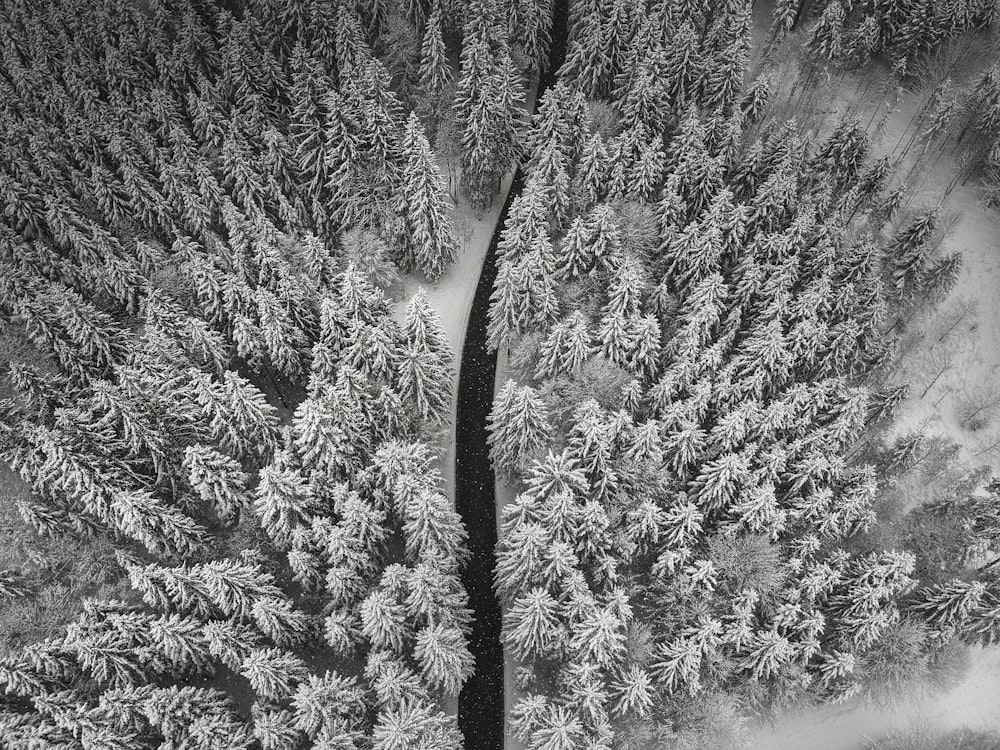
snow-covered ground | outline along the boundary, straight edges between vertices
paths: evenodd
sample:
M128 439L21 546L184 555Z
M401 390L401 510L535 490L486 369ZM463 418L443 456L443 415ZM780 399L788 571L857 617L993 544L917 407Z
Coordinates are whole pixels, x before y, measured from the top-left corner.
M892 731L925 726L947 731L962 728L999 730L1000 723L1000 649L978 650L974 652L969 674L959 686L942 694L905 697L897 703L889 705L857 702L822 706L789 712L771 726L761 725L755 729L750 750L860 750L868 746L868 740L882 737Z
M942 436L962 447L956 458L969 468L987 465L1000 474L1000 237L1000 213L981 204L982 191L975 177L955 188L942 204L942 197L957 168L955 157L948 153L910 181L911 191L905 207L913 212L940 205L941 227L948 226L939 250L943 254L959 251L963 254L962 274L946 301L907 323L907 330L915 334L893 382L911 384L910 396L902 407L893 432L896 436L921 430L929 437ZM759 725L754 731L751 750L860 750L867 740L918 724L947 731L964 727L1000 730L1000 649L975 650L969 673L960 685L944 693L902 697L898 703L889 705L855 702L790 711L773 725ZM907 92L892 106L883 134L873 149L875 157L901 150L909 134L907 128L927 92ZM839 80L831 98L830 123L848 106L860 83L849 75ZM996 400L982 411L985 423L971 430L962 415ZM906 175L920 151L913 147L896 174ZM934 492L934 482L925 491Z
M973 465L987 464L1000 471L1000 418L974 431L962 425L961 413L972 396L1000 395L1000 303L1000 215L980 205L981 190L973 179L956 188L941 208L945 223L952 223L941 246L941 252L963 251L962 275L948 300L918 325L924 334L909 351L896 378L914 385L898 421L897 434L922 427L929 434L941 434L962 445L961 458ZM964 727L1000 729L1000 650L977 651L969 675L961 685L943 694L912 696L890 706L856 702L790 712L772 725L761 725L755 729L752 750L853 750L864 746L866 740L920 721L944 729ZM457 395L459 361L472 302L482 265L509 187L510 176L490 208L478 213L461 197L453 215L461 250L457 263L433 285L413 276L403 278L398 312L420 287L441 317L456 356L454 382ZM942 158L916 186L907 208L916 209L937 205L956 165L952 158ZM893 150L923 98L920 92L905 94L896 104L875 151L879 155ZM449 496L454 497L454 435L453 428L441 462ZM845 107L858 82L847 76L838 82L830 115ZM513 488L499 478L496 485L497 511L513 499ZM515 697L510 660L505 663L505 696L508 714ZM760 24L766 17L766 3L759 3L754 39L759 46L764 36ZM496 389L502 385L509 369L503 351L498 358ZM923 392L945 358L954 362ZM522 750L523 745L512 737L506 737L505 750ZM452 400L452 428L458 404Z
M460 248L457 261L440 279L432 283L411 274L401 280L399 297L396 301L395 316L402 321L406 305L419 288L425 291L428 301L440 316L455 355L455 365L453 369L453 394L449 432L441 465L447 493L454 503L455 453L455 427L459 373L459 365L470 312L478 281L494 230L511 184L513 174L503 180L501 192L486 211L478 211L471 206L465 197L460 195L453 214L453 221Z
M956 188L941 206L942 223L955 222L944 236L940 253L962 252L963 266L959 280L946 301L933 311L924 312L915 327L924 335L905 358L895 379L911 384L911 394L899 419L900 431L910 431L923 424L928 433L944 435L962 447L961 458L972 466L990 465L995 473L1000 471L1000 299L1000 213L982 205L982 189L975 178ZM930 167L926 180L916 185L910 204L913 209L937 206L957 167L954 159L949 157ZM920 102L918 96L909 94L889 121L889 130L881 145L890 149ZM972 429L962 418L982 406L983 425ZM945 367L937 381L932 378Z

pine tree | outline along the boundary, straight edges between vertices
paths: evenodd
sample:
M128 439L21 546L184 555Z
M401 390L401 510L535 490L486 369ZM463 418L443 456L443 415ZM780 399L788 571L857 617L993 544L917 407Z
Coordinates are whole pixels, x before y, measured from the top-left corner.
M477 0L468 10L461 57L461 73L453 107L463 130L462 182L474 205L484 206L499 188L499 180L517 161L519 148L517 141L518 122L517 109L522 98L510 55L506 34L495 0Z
M516 163L519 157L519 111L523 96L510 56L504 48L493 63L485 78L477 85L481 92L469 102L463 141L462 181L474 205L484 206L499 189L499 181ZM467 96L463 90L476 88L472 84L462 87L467 72L463 66L463 77L460 81L459 97ZM455 104L460 106L466 100L460 97Z
M585 736L585 731L582 721L567 708L562 706L551 706L540 722L540 726L532 732L530 742L533 746L551 748L555 750L570 750L575 747L579 747Z
M373 750L395 750L412 747L433 747L442 750L461 750L463 744L462 737L456 726L454 718L446 715L443 711L436 710L436 706L427 699L407 698L379 711L373 731Z
M405 235L407 247L405 255L405 267L415 267L431 279L439 277L455 259L457 247L448 216L442 183L442 177L415 113L411 113L406 125L403 143L404 164L400 194L399 214L407 231Z
M308 523L320 507L313 488L290 464L290 457L284 450L275 454L275 461L261 470L259 483L255 492L254 508L265 530L278 547L286 548L290 545L293 531L300 526Z
M843 51L845 10L841 2L837 1L828 4L811 30L806 46L813 59L828 63L838 61Z
M547 69L549 48L551 43L551 30L553 7L551 0L516 0L514 7L515 12L510 37L520 42L524 55L528 62L529 70L542 71Z
M697 101L698 87L704 74L705 62L701 53L698 33L690 21L683 21L673 36L669 43L663 69L667 80L667 89L672 101L675 111L680 111Z
M457 696L466 680L473 674L474 660L461 630L456 627L439 624L417 631L414 655L421 668L423 678L430 684L441 691L444 695Z
M629 363L630 355L637 343L633 329L628 318L620 313L608 313L602 317L595 337L600 343L600 353L604 358L617 365L624 366Z
M591 342L591 337L586 318L578 309L554 325L540 346L538 366L534 377L541 379L579 372L583 365L595 350Z
M461 562L468 556L465 548L467 535L459 515L451 510L445 497L439 493L428 491L416 492L405 505L404 512L403 532L407 553L414 559L422 559L432 555L440 555L442 560Z
M273 701L281 700L291 695L295 690L297 685L306 679L307 671L304 663L292 653L275 648L253 649L242 662L239 673L248 680L255 693L266 700Z
M626 716L631 715L641 717L649 716L653 706L653 685L648 672L638 665L633 665L611 684L612 693L616 696L612 711L619 716Z
M937 210L931 210L921 213L896 234L890 244L886 247L885 256L897 294L906 298L914 291L925 272L929 252L928 243L936 227L937 219Z
M523 661L535 657L559 657L566 646L567 635L559 620L557 602L545 589L535 588L516 599L504 615L503 632L504 641L516 658Z
M235 451L241 456L267 457L276 445L278 420L276 410L256 387L233 371L227 370L220 384L201 377L195 382L198 402L210 423L213 437L222 441L224 446Z
M530 386L518 387L514 380L508 380L498 394L488 419L489 429L490 458L498 470L512 473L523 460L542 447L551 430L545 405Z
M245 493L248 477L235 460L205 445L187 446L184 455L184 466L188 472L188 480L204 501L212 506L224 524L231 524L237 520L240 511L248 505Z
M501 263L499 268L490 299L487 346L492 350L497 350L500 346L509 344L511 337L521 333L529 315L527 304L530 300L530 289L531 279L526 277L524 264L515 265L511 263Z
M748 6L744 5L741 9L731 13L722 14L713 24L706 36L705 43L707 49L705 70L702 81L702 93L700 99L703 106L728 114L743 88L743 80L746 72L751 14Z
M776 673L791 660L793 652L792 646L788 639L777 632L755 632L749 645L749 653L739 662L742 668L752 673L757 679L768 678Z
M930 299L938 302L943 300L957 283L963 262L963 256L959 251L947 255L928 267L920 283L921 290Z
M549 228L550 206L541 182L530 178L522 193L512 200L497 248L498 262L511 265L519 263L541 237L547 236Z
M363 419L356 408L342 401L329 385L320 385L314 395L302 401L293 414L292 428L293 444L305 470L326 477L337 477L360 466L366 442L363 438L360 423Z
M600 96L609 82L611 68L613 61L609 49L620 41L608 37L605 32L603 3L598 0L590 0L573 5L572 14L571 33L564 62L558 73L558 78L569 82L589 98Z
M277 597L259 597L252 605L251 614L257 629L271 641L280 646L287 647L300 646L311 636L311 619L304 612L295 609L289 600L283 596Z
M598 268L612 270L616 269L620 265L623 240L621 229L616 219L614 211L609 204L600 204L587 215L587 224L592 236L592 249Z
M368 709L368 702L355 677L345 677L335 672L326 671L322 676L312 674L298 686L290 701L294 712L294 727L312 739L335 736L339 732L363 732L366 727L366 713Z
M407 623L403 606L397 602L385 591L377 589L369 594L360 605L361 623L361 632L375 649L385 649L399 655L403 653L404 644L410 641L412 637L411 629Z
M260 743L262 750L292 750L301 743L301 735L292 723L292 715L290 711L265 707L255 702L252 708L253 736Z
M941 630L960 628L977 615L982 607L987 594L986 586L980 581L953 580L947 583L929 587L918 592L918 600L911 608L920 613L928 623Z
M232 750L247 746L252 742L250 730L238 716L233 700L225 693L214 689L172 686L164 688L156 688L143 695L140 705L142 714L153 728L145 730L164 737L167 744L174 746L186 746L203 750L216 747Z
M581 212L589 210L600 200L604 198L607 188L610 158L600 133L593 133L583 141L583 144L571 184L575 200L574 204Z
M154 554L189 556L195 554L202 549L206 539L205 529L178 509L170 506L150 492L143 490L115 490L111 495L109 514L115 525L126 535L138 541Z
M799 0L778 0L774 6L772 24L770 29L767 48L769 54L775 44L782 41L792 30L797 19L800 5Z
M420 86L423 93L434 102L439 98L447 85L452 81L453 75L443 36L441 0L432 0L431 11L424 25L419 74Z

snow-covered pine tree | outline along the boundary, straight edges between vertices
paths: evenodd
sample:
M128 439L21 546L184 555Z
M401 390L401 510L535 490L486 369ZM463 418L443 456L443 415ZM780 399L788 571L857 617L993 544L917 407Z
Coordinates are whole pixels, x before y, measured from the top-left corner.
M204 501L210 504L224 524L233 524L238 518L240 511L247 507L248 501L245 494L248 478L235 460L204 444L186 447L184 455L184 466L188 472L188 480Z
M476 0L468 9L461 58L461 73L453 106L463 127L462 183L474 204L484 206L498 190L501 177L515 164L519 154L518 134L519 124L519 106L522 99L519 82L511 60L505 26L500 20L496 0Z
M917 289L922 276L926 273L928 257L931 250L928 244L935 230L937 222L937 210L933 209L921 213L899 231L885 249L885 257L896 292L901 298L907 298Z
M542 379L564 374L572 374L578 372L589 357L596 351L592 343L587 318L577 309L554 325L542 343L539 352L539 360L535 377Z
M279 548L286 548L290 545L293 532L300 526L308 523L321 507L314 489L293 465L292 458L287 451L281 450L275 454L273 462L261 470L259 483L255 491L254 508L264 529Z
M551 429L546 407L533 388L529 386L518 386L513 380L508 380L498 394L488 419L489 429L490 459L499 471L512 473L534 452L541 448Z
M419 72L421 91L434 102L440 97L445 88L454 79L443 36L441 0L432 0L430 13L424 25Z
M415 113L411 113L406 124L402 147L405 161L399 195L399 215L406 230L403 240L405 244L404 267L418 269L429 278L436 279L455 261L457 249L444 193L441 173Z

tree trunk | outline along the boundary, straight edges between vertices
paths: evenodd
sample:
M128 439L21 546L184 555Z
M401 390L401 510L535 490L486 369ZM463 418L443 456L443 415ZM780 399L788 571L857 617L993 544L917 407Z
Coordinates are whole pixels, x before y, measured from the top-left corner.
M800 22L804 20L806 12L811 4L811 0L801 0L798 6L795 17L793 21L792 28L793 33L799 28Z
M928 392L934 385L943 374L949 370L953 366L950 362L938 372L927 386L923 391L920 396L921 399L925 397Z
M999 564L1000 564L1000 555L991 561L976 569L976 573L981 573Z

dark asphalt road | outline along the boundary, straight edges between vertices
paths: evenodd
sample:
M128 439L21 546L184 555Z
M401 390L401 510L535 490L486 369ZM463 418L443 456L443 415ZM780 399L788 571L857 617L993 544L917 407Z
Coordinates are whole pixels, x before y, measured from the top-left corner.
M470 647L475 658L476 672L463 688L459 698L459 723L468 750L502 750L504 743L504 709L503 651L501 641L501 610L493 591L494 553L497 540L497 520L495 504L495 476L489 460L487 440L487 418L492 404L497 356L486 348L489 299L497 272L495 263L497 243L512 201L522 190L524 177L519 168L514 177L489 247L477 286L461 356L456 425L456 506L468 530L471 558L462 575L474 614ZM540 79L536 103L553 81L565 55L567 31L568 0L557 0L554 10L549 69Z

